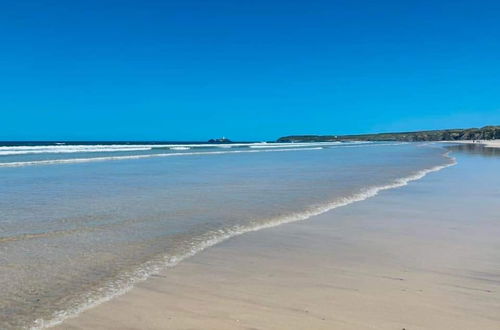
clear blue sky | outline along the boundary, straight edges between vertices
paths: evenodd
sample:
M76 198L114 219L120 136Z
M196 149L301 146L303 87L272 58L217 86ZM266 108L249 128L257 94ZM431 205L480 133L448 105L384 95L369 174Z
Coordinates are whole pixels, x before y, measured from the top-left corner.
M399 1L295 1L238 1L183 0L173 1L112 1L100 0L42 1L0 0L0 140L203 140L224 135L236 140L263 140L291 134L336 134L483 126L500 123L500 1Z

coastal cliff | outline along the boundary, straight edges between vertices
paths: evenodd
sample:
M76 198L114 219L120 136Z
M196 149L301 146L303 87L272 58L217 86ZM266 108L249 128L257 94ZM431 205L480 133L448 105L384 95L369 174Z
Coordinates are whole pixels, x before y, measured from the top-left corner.
M347 140L370 141L405 141L409 142L418 141L448 141L471 140L485 140L500 139L500 126L487 126L480 128L458 129L435 130L410 132L384 133L372 134L350 135L301 135L280 137L276 142L318 142L341 141Z

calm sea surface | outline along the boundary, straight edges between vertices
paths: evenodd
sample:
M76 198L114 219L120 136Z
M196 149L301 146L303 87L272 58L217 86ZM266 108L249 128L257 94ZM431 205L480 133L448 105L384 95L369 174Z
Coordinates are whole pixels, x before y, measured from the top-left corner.
M150 275L226 238L248 231L306 218L335 207L370 197L380 190L400 186L427 173L453 164L453 159L446 155L448 150L436 145L384 143L246 144L216 145L190 144L94 144L8 145L0 143L0 329L11 329L46 325L129 288L134 282Z

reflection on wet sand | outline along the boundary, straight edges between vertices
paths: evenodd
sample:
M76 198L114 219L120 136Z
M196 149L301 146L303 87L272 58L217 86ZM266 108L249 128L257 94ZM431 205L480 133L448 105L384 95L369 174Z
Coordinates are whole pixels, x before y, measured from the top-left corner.
M486 146L482 144L458 144L456 145L446 146L446 148L453 152L458 152L488 157L500 157L500 148L490 147Z

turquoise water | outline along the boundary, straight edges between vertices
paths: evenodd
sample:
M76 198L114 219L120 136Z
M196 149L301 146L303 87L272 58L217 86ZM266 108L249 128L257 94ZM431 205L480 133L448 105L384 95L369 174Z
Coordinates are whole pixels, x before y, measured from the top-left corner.
M136 282L197 252L224 239L249 231L307 218L333 208L370 197L380 190L398 187L427 173L454 164L445 149L436 145L380 143L317 143L313 144L161 145L93 145L1 146L0 152L0 328L5 329L47 325L124 291Z

